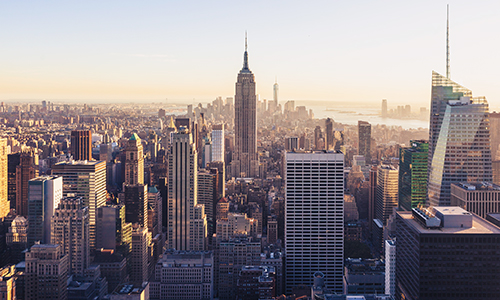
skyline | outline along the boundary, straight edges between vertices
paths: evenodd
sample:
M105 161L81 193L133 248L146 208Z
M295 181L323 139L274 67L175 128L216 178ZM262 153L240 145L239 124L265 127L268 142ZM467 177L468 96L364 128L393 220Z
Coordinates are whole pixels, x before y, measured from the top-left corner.
M261 99L272 99L272 87L277 77L280 88L279 100L321 100L363 102L380 105L382 99L387 99L391 106L408 102L416 107L430 105L431 70L446 74L446 1L428 1L415 5L393 1L362 4L318 2L315 7L296 1L285 4L259 2L249 5L228 2L210 3L198 2L196 8L184 3L147 2L137 5L131 1L107 3L67 3L60 1L39 3L32 1L23 3L0 3L0 24L10 29L0 33L0 38L9 46L0 48L0 82L0 101L35 100L58 100L124 102L135 100L162 102L168 99L179 102L204 102L218 97L234 96L235 73L241 68L245 31L248 31L248 53ZM498 3L477 3L470 8L465 1L450 2L450 37L451 79L475 91L474 96L486 96L492 111L500 107L500 92L494 90L494 71L500 67L500 61L493 52L498 42L491 38L500 24L493 13L500 8Z

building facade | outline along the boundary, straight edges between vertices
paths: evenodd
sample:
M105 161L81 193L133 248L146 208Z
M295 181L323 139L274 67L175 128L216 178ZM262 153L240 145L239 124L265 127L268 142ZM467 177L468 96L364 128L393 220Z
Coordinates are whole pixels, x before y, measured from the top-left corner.
M332 152L307 152L301 153L287 152L285 156L285 177L286 183L285 194L286 198L285 217L285 246L287 258L286 271L286 291L289 295L293 287L301 285L312 285L312 276L317 270L325 274L328 287L339 294L343 292L343 241L344 229L343 214L344 192L344 154Z
M371 163L371 124L365 121L358 121L358 155L362 155L364 156L367 163Z
M74 160L88 160L88 161L92 160L92 134L90 130L72 130L71 133L71 153Z
M398 207L398 179L399 173L397 168L391 165L379 165L377 169L377 183L375 205L375 217L383 222L384 226L386 225L390 215L392 214L393 208Z
M428 142L421 140L410 140L410 147L402 148L400 150L399 175L399 207L408 211L420 204L425 204L427 195L427 178Z
M8 196L8 157L7 138L0 138L0 219L4 218L10 211L10 202Z
M458 206L468 211L476 214L485 219L488 213L500 213L500 186L487 182L461 182L459 183L451 183L451 197L450 201L452 206Z

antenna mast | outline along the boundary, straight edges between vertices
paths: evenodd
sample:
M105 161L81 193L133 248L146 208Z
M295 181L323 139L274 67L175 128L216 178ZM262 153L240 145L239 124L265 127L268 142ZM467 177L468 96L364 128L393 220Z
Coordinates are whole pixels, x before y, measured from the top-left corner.
M447 23L446 42L446 49L447 47L446 54L446 76L449 80L450 76L450 57L449 38L449 4L447 4Z

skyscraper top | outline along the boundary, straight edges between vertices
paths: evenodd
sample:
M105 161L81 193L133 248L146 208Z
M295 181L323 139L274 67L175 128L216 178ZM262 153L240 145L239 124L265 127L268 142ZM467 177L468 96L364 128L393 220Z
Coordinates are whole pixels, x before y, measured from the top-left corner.
M140 141L140 140L139 136L135 133L133 133L129 140L134 141Z
M240 73L251 73L250 69L249 71L248 60L247 43L247 35L245 31L245 45L244 60L243 67Z

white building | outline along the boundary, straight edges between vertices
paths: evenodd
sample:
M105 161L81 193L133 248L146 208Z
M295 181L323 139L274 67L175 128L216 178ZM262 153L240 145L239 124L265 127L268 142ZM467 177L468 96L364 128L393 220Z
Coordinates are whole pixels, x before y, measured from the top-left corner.
M168 250L163 255L156 265L154 278L150 283L150 293L151 299L208 299L213 299L214 291L214 270L213 268L214 264L212 252L206 251L184 251Z
M385 294L393 296L395 295L395 291L396 269L396 245L394 240L386 240L385 243Z
M218 124L212 126L212 142L211 157L211 161L219 161L224 162L225 146L225 141L224 124Z
M343 248L344 226L343 210L344 198L344 154L335 152L321 152L287 152L285 158L286 201L285 208L285 246L287 259L286 270L286 294L290 294L292 288L301 285L312 286L313 273L319 271L325 274L325 281L329 289L336 293L343 293Z

